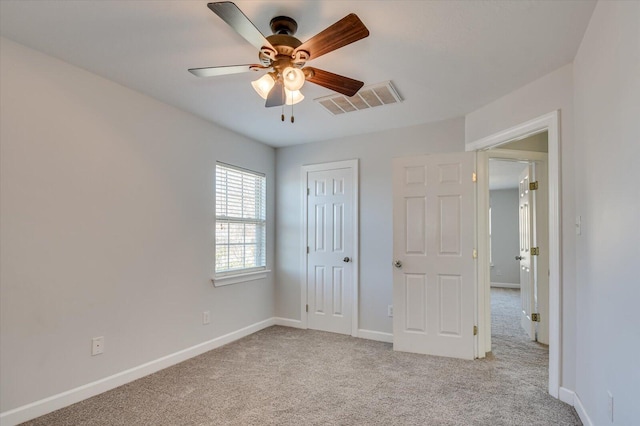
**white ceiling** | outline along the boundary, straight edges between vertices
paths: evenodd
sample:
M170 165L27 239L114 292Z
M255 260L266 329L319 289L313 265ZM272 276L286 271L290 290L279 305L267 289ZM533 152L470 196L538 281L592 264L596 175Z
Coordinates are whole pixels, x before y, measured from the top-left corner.
M351 12L356 13L370 30L369 37L312 61L310 65L372 84L392 80L405 102L333 117L312 100L334 92L307 82L302 90L307 99L294 107L295 124L280 121L281 108L267 108L249 84L258 74L251 73L200 79L187 72L187 68L257 63L257 51L206 7L206 1L101 1L83 0L27 1L1 0L0 5L0 31L3 36L68 62L271 146L285 146L415 125L464 115L572 61L594 8L594 1L329 1L239 1L235 2L264 35L270 35L269 20L278 14L294 17L300 27L296 35L302 42Z
M526 162L490 159L489 166L489 186L490 190L494 190L518 188L519 184L519 174L523 171L527 164Z

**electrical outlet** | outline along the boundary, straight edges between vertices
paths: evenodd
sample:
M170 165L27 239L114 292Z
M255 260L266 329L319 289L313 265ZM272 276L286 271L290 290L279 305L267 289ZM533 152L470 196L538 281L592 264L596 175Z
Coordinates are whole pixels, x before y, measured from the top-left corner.
M94 337L92 340L92 356L98 355L103 353L104 351L104 338L105 337L102 336L98 337Z
M202 316L203 324L204 325L206 325L210 323L210 312L208 311L204 311Z
M610 422L613 423L614 409L614 400L611 392L609 391L607 391L608 399L608 414Z
M388 317L393 317L393 305L388 305Z

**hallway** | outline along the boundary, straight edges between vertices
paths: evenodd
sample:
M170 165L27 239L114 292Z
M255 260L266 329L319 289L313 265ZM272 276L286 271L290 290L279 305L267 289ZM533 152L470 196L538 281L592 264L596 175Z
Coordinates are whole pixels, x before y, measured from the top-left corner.
M522 368L518 373L523 375L520 379L530 384L540 388L546 392L548 385L548 346L536 342L530 341L520 325L520 290L507 288L491 288L492 347L492 356L498 360L516 364L521 364Z

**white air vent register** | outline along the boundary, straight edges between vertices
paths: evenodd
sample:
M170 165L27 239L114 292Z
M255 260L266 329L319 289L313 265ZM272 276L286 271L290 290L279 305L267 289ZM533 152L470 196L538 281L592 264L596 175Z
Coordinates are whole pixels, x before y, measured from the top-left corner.
M391 80L383 83L362 87L354 97L347 97L341 94L333 95L314 99L329 112L334 115L342 114L400 102L403 101L393 86Z

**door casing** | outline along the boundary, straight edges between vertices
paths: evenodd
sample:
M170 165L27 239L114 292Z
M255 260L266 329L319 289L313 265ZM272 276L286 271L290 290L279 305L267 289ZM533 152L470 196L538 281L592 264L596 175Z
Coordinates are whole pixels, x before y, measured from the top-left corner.
M359 163L358 159L340 161L308 165L302 166L301 173L301 197L303 208L302 207L301 258L301 304L300 308L301 328L308 329L308 315L306 311L307 299L307 275L308 259L306 249L308 245L308 238L307 234L308 224L308 210L307 189L308 175L310 172L351 168L353 187L353 216L352 221L354 229L353 236L353 253L351 261L353 270L352 277L352 317L351 336L358 337L359 275L359 171Z
M560 185L559 110L547 114L470 143L465 146L466 151L478 151L477 171L478 175L478 241L478 320L479 336L476 356L482 359L491 348L490 323L490 316L486 307L490 297L489 291L490 283L489 258L489 234L488 223L489 193L488 180L489 174L489 149L544 131L548 131L548 170L549 248L549 381L548 392L557 399L560 391L561 329L560 317L561 311L561 265L560 222L561 218L560 203Z

